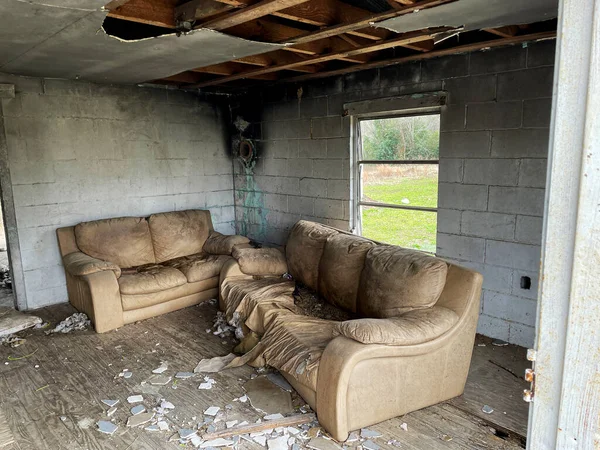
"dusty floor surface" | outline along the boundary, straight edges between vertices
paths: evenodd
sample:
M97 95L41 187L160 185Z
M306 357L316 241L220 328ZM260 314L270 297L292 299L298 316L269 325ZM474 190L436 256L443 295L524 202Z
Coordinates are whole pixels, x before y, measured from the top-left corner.
M228 354L234 344L234 339L216 336L209 332L216 313L216 306L205 303L103 334L87 331L48 335L43 330L25 331L26 342L18 347L0 346L0 449L159 449L194 448L191 444L182 446L178 440L170 441L183 428L197 429L199 423L208 422L215 431L226 427L225 422L246 421L252 424L265 416L246 402L236 400L245 395L244 384L260 375L253 368L246 366L211 374L199 374L187 379L174 379L176 372L191 372L200 360ZM496 347L487 338L477 337L471 371L464 396L369 427L382 435L371 440L380 449L524 449L523 438L526 431L527 407L520 397L525 382L520 378L526 365L524 349L516 346ZM176 407L163 415L169 431L148 431L143 427L126 427L131 407L126 398L141 393L146 411L152 411L164 398ZM75 311L68 305L59 305L34 312L52 324L45 331ZM164 360L169 368L163 374L173 378L164 386L151 385L148 380ZM96 423L100 420L110 420L119 427L113 435L100 434ZM263 449L261 444L243 438L233 445L237 448ZM301 414L302 398L292 393L292 414ZM101 402L107 399L119 400L115 414L107 418L108 406ZM212 405L221 408L215 424L204 412ZM340 444L352 449L362 444L365 450L370 444L356 441ZM309 440L297 437L295 450L307 447ZM303 425L302 436L316 433L312 425ZM205 381L204 375L213 380L210 389L197 389ZM484 404L494 409L490 415L482 412ZM131 373L130 379L119 375L126 370ZM201 429L200 435L208 429L206 423ZM3 440L10 443L1 448Z

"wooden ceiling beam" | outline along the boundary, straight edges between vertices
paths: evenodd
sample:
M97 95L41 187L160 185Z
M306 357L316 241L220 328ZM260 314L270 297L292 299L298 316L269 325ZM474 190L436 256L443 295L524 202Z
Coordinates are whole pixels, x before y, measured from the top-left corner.
M520 29L519 27L515 25L516 26L507 26L496 28L491 28L483 29L483 31L505 38L509 38L518 34Z
M556 30L520 35L508 38L496 39L480 42L462 45L440 50L403 57L374 61L365 64L360 66L350 66L346 68L328 71L323 71L310 75L296 76L283 79L282 82L299 82L319 78L343 75L358 71L423 60L438 57L492 48L518 44L526 42L551 39L556 37Z
M342 52L335 52L323 55L315 56L301 61L290 63L271 66L253 70L225 77L215 80L199 83L192 87L199 88L220 84L235 80L247 78L250 76L284 70L289 70L307 64L317 64L332 60L373 52L405 44L422 41L431 39L429 33L417 32L412 32L387 41L374 43L360 48Z
M202 23L199 27L207 28L219 31L253 20L260 18L284 9L298 5L308 0L261 0L259 2L228 14L220 18Z
M175 28L174 11L174 0L168 0L164 1L158 0L130 0L125 3L118 1L113 1L104 7L109 11L108 16L109 17L151 25L169 28Z

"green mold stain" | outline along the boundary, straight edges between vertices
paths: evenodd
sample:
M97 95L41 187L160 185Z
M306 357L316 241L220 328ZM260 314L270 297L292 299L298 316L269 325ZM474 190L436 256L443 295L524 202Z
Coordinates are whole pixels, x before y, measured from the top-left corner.
M240 234L247 236L250 231L249 224L255 224L259 227L257 231L252 237L257 240L265 242L267 235L267 213L264 207L264 194L258 186L255 180L253 171L254 167L254 163L249 167L243 167L244 171L245 183L243 190L236 190L237 201L243 206L240 227Z

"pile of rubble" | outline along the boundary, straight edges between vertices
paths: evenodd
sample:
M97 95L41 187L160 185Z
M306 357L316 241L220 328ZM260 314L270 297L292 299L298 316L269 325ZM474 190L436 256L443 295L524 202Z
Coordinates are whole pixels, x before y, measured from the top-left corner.
M5 265L0 265L0 288L3 288L12 289L12 281L9 267Z

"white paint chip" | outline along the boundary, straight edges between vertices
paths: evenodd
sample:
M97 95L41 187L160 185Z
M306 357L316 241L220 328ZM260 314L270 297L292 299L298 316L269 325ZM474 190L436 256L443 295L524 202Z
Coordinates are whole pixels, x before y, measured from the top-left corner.
M115 405L119 403L119 400L101 400L103 401L101 402L110 407L114 407Z
M143 396L141 395L132 395L127 398L128 403L132 404L133 403L142 402L143 400Z
M205 415L212 416L216 416L216 414L220 411L220 407L212 406L205 410L204 413Z
M111 422L102 420L97 422L98 430L102 433L112 435L118 428L119 427Z

